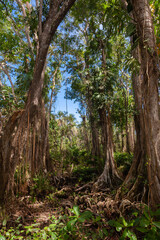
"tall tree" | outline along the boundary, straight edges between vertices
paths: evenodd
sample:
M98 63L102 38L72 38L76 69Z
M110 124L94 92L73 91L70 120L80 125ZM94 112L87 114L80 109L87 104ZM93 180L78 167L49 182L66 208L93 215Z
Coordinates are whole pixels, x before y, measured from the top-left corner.
M47 14L42 18L41 12L42 14L43 1L40 1L39 10L39 26L37 51L32 82L29 90L27 99L24 110L14 113L10 118L5 127L3 131L3 135L0 140L0 173L1 177L0 190L0 202L3 203L8 189L12 190L10 180L12 180L19 156L20 152L20 148L23 144L23 139L25 135L26 130L29 126L29 124L33 122L37 112L39 111L44 80L44 75L47 55L49 46L54 35L59 25L62 21L69 10L72 6L76 0L70 0L64 1L58 0L54 1L50 0L47 9Z
M143 0L139 1L133 0L131 2L133 9L133 15L134 21L136 25L137 34L139 38L139 44L141 64L141 69L142 73L141 77L142 99L142 104L144 120L144 131L146 139L147 149L147 167L149 190L149 202L154 206L160 202L160 128L159 101L158 84L158 80L160 75L159 68L159 61L156 49L156 46L154 30L150 7L147 0Z
M143 198L146 191L144 184L140 179L147 177L148 179L148 186L149 190L147 194L148 203L155 207L160 201L160 168L159 170L160 162L160 135L159 102L158 84L159 74L159 61L157 53L153 23L150 6L147 0L135 1L137 0L126 1L122 1L124 5L127 9L133 20L132 24L135 24L135 30L131 40L133 45L138 46L133 51L133 57L140 63L140 69L138 73L133 75L133 82L135 101L137 108L136 122L137 141L134 156L134 160L128 175L124 183L130 188L129 194L132 198L136 195L142 195ZM135 183L131 185L131 180L133 176L136 177ZM138 178L137 174L143 176ZM141 190L143 186L144 191Z

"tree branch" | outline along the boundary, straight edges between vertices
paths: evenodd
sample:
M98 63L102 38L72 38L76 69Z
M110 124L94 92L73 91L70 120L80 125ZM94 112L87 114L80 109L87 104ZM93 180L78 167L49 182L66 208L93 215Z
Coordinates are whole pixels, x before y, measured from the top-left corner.
M0 67L2 71L6 74L10 82L13 96L16 103L17 103L17 99L14 91L14 87L13 82L12 83L11 77L9 73L5 63L0 63Z
M28 45L31 50L33 57L34 55L33 48L31 40L29 34L29 27L27 26L25 26L25 32L28 43ZM21 1L22 0L16 0L17 3L20 8L21 8L23 15L24 18L27 16L26 13L25 7L24 6Z
M40 41L42 33L42 12L43 4L43 0L40 0L40 4L39 13L39 41Z

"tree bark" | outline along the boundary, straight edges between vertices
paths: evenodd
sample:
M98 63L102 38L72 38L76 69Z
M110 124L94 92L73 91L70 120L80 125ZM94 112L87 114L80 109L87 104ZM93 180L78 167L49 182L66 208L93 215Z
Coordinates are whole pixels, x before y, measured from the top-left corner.
M134 160L128 175L125 180L123 186L129 191L127 195L133 200L137 195L141 200L145 200L154 208L160 201L160 121L159 116L158 93L159 63L157 53L153 26L150 8L147 0L131 0L132 8L131 16L136 26L136 32L138 40L138 48L133 50L133 56L140 64L140 70L138 74L133 77L133 85L136 109L137 113L135 117L135 126L137 139L134 154ZM143 183L148 179L148 185ZM131 40L133 45L133 40L134 36Z
M152 20L151 11L147 0L133 0L131 1L133 8L133 18L136 24L137 32L139 39L139 44L141 60L141 65L142 73L141 77L142 81L142 103L141 107L143 110L144 123L143 128L145 135L146 139L147 153L147 167L149 190L149 203L154 207L160 203L160 132L159 103L158 84L158 80L160 75L159 68L159 61L156 49L156 45L153 24Z
M100 122L101 126L102 141L103 147L104 156L105 164L103 172L98 179L97 183L95 184L99 186L97 187L103 187L103 186L111 188L114 186L117 186L121 181L117 171L116 166L114 161L113 148L113 142L112 127L111 125L109 112L108 110L108 115L106 115L106 110L104 106L103 108L99 109Z
M142 105L142 93L141 88L142 82L140 77L139 74L134 74L132 77L132 81L134 96L136 109L135 120L136 140L136 144L135 144L133 161L130 169L127 176L124 181L122 186L118 191L116 197L117 198L121 197L125 195L132 201L137 200L137 201L146 200L146 193L147 191L146 186L144 183L146 179L147 175L147 173L145 165L147 157L146 152L146 140L144 130L144 121ZM133 56L140 62L138 46L133 52Z
M103 172L96 183L96 185L101 186L105 185L110 188L114 187L112 185L117 186L121 181L121 180L118 174L116 166L114 161L113 148L113 139L112 128L110 120L110 111L109 106L106 112L106 104L107 103L103 102L102 107L98 109L100 119L101 127L101 132L103 141L103 147L105 164ZM105 46L103 42L104 41L100 39L100 47L102 51L102 69L104 74L104 78L102 84L99 88L99 93L100 93L102 97L105 93L104 87L107 81L106 64L106 57Z
M101 153L100 149L99 132L98 132L96 119L94 115L94 111L92 99L91 100L92 96L92 95L90 91L88 90L87 94L86 95L87 101L87 105L89 116L89 121L91 130L91 134L92 146L91 150L93 158L98 159L100 159Z

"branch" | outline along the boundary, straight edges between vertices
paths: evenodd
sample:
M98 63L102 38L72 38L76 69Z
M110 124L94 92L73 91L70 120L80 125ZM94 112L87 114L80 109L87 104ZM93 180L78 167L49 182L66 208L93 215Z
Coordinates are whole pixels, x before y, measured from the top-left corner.
M17 99L14 91L14 86L9 73L7 68L5 64L6 63L0 63L0 67L2 71L6 74L9 80L11 85L12 93L14 97L15 102L17 103Z
M48 52L49 47L53 37L60 23L61 23L65 16L76 0L66 0L64 4L59 9L59 2L56 0L50 0L50 9L46 20L44 23L44 25L40 41L40 44L37 56L36 55L36 60L33 77L32 83L29 90L26 104L26 108L30 113L30 119L34 119L33 118L38 108L39 100L42 93L43 85L44 81L43 74L42 74L46 60L46 59Z
M40 0L40 4L39 15L39 41L40 41L42 33L42 12L43 4L43 0Z
M122 6L126 11L127 9L127 5L128 5L126 0L121 0Z
M62 21L69 10L72 6L76 0L69 0L63 1L63 4L60 8L60 6L62 2L61 0L60 1L56 0L51 0L50 3L51 3L49 12L48 17L44 25L44 36L46 31L47 33L48 31L48 26L51 26L51 35L53 36L59 25Z
M19 38L20 41L23 46L24 42L22 41L22 37L20 33L20 29L16 29L17 27L17 26L14 20L11 16L10 14L8 17L8 21L10 22L14 32Z
M25 26L25 32L28 43L28 45L31 50L33 57L34 55L33 48L31 40L29 34L29 27L27 26ZM26 11L23 4L22 4L21 0L16 0L17 3L20 8L21 8L23 15L24 19L27 15L26 14Z
M55 87L55 78L58 70L62 61L64 55L63 53L59 61L58 66L57 66L53 75L52 83L53 85L51 95L51 97L49 109L49 116L50 116L52 104L53 94Z
M9 15L9 12L7 7L3 0L0 0L0 1L4 6L6 10L6 14Z
M37 9L39 6L39 2L40 1L36 0L36 5Z
M23 43L22 38L22 37L19 33L19 28L17 32L16 28L17 26L14 20L8 10L6 5L5 4L2 0L0 0L0 1L4 6L6 10L7 18L9 22L10 22L15 33L20 39L21 43Z

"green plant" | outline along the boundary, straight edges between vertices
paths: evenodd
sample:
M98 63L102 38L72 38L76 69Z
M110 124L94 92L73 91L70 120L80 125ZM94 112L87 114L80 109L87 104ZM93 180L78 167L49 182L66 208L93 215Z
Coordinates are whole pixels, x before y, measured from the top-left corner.
M76 167L73 171L73 176L76 176L74 177L79 178L79 181L83 181L85 182L90 181L96 177L97 173L97 168L95 167L88 167L80 165Z
M116 161L118 167L125 164L131 164L133 158L133 154L132 153L130 154L126 152L121 152L123 153L119 152L115 152L114 155L114 157Z
M77 239L81 233L82 229L82 224L87 220L91 219L93 215L90 211L86 211L82 213L80 211L78 206L74 206L72 210L71 208L70 210L72 214L71 216L66 216L68 215L61 216L57 219L53 216L51 217L50 222L51 222L49 226L47 226L42 229L41 230L39 226L40 224L35 222L35 223L29 226L25 226L23 230L22 228L22 224L18 223L20 219L17 219L18 226L14 229L15 228L11 228L7 230L4 226L0 231L0 240L26 239L29 240L31 239L36 240L47 239L62 240L73 239Z
M6 224L4 225L3 223L3 226L1 230L0 231L0 240L10 240L17 239L15 240L23 239L23 236L22 236L24 232L24 230L22 228L22 224L20 222L21 217L20 217L14 222L18 225L14 228L12 227L9 229L6 228Z
M30 191L31 195L34 199L34 197L40 198L44 198L45 196L46 195L54 191L55 190L53 186L50 184L50 180L48 175L40 174L36 176L33 179L33 183L31 187L30 186Z
M126 175L128 172L132 162L133 156L132 152L131 154L130 154L126 152L122 153L120 152L116 152L115 154L114 152L114 157L117 164L118 168L122 171L123 175Z
M159 209L155 212L151 211L151 210L146 208L143 212L143 214L139 216L138 217L139 213L137 212L136 211L133 215L137 218L135 218L130 221L125 220L124 217L121 217L117 220L111 220L108 222L109 226L113 227L115 228L117 232L122 232L120 239L121 240L127 239L136 240L138 235L140 235L142 236L144 240L151 240L149 239L155 240L160 239L160 222L155 220L160 216L160 209Z

